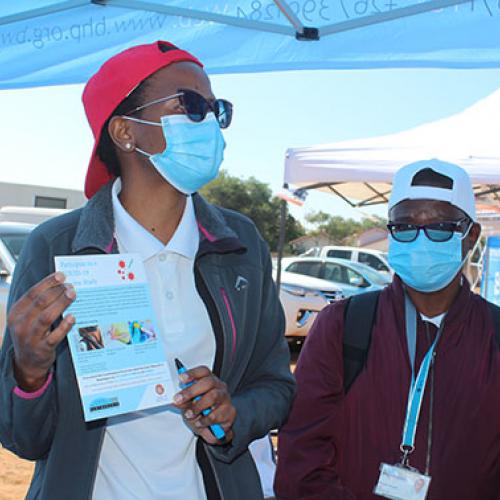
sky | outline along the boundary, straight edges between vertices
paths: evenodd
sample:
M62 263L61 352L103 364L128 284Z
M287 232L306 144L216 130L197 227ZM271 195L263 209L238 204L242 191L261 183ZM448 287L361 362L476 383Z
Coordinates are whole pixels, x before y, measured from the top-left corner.
M283 182L284 157L287 148L320 144L392 133L403 130L459 112L500 87L500 70L387 69L383 70L327 71L307 71L211 76L212 86L216 95L231 100L235 107L232 126L224 132L227 145L223 167L232 175L245 178L252 176L269 184L274 192L279 192ZM0 91L2 164L0 171L0 181L44 185L82 190L88 159L94 142L81 105L82 84L19 90ZM290 207L291 213L303 221L306 214L318 210L358 219L367 213L350 207L332 195L314 192L309 196L303 208ZM381 215L385 215L386 207L382 206L369 211Z

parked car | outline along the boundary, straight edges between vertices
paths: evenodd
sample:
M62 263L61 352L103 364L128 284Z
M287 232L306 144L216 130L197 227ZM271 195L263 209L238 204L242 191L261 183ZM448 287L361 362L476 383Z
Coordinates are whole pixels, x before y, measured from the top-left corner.
M331 302L344 298L341 289L336 285L331 282L308 276L283 271L281 275L280 298L285 313L286 323L286 328L285 335L289 341L300 341L306 336L316 317L318 312Z
M7 222L0 222L0 346L1 344L6 324L6 309L9 290L13 272L23 246L30 232L35 226L31 224Z
M343 295L347 297L368 291L379 290L386 286L392 279L390 275L379 273L366 265L341 259L313 257L298 257L283 259L283 268L288 273L295 273L309 276L329 281L342 289Z
M324 258L328 257L348 260L352 262L358 262L366 265L382 273L391 274L392 272L387 260L387 253L378 250L361 248L344 246L325 246L321 247L314 247L299 256L301 257L320 257Z

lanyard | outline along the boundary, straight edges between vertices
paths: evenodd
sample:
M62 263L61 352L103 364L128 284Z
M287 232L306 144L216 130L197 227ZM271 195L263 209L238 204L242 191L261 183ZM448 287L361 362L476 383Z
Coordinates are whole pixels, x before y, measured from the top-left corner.
M417 375L415 376L416 336L416 328L417 324L416 315L416 310L409 297L405 295L405 311L406 335L411 366L411 379L403 434L400 448L403 453L403 464L407 465L408 459L408 455L413 452L416 432L426 385L436 346L441 336L444 325L444 318L442 321L434 341L425 356L422 362Z

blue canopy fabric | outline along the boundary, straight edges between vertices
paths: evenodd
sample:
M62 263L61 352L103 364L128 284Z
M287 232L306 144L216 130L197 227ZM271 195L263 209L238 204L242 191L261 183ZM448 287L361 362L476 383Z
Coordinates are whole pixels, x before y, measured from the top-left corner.
M202 60L210 73L231 73L312 69L354 69L400 67L479 68L500 67L500 3L496 0L297 0L290 1L268 0L148 0L18 0L0 3L0 89L76 83L85 82L108 57L130 46L159 39L168 40L192 52Z

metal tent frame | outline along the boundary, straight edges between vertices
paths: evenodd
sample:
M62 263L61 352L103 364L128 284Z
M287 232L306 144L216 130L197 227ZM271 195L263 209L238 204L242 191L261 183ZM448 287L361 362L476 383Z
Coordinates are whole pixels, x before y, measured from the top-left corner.
M272 0L288 21L290 25L284 25L235 17L196 9L178 7L160 4L143 0L65 0L54 4L0 17L0 25L5 25L91 5L106 7L117 7L140 11L147 11L167 15L209 21L250 30L275 33L294 37L300 41L314 41L326 36L399 19L413 16L465 3L471 0L430 0L420 3L346 21L321 26L305 26L290 6L290 2L282 0Z

